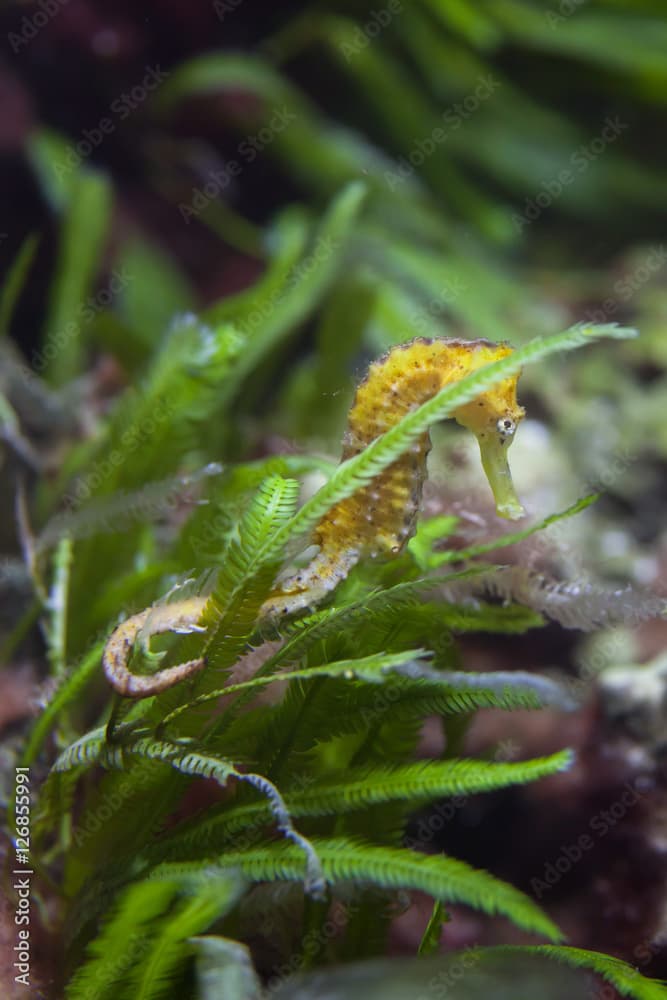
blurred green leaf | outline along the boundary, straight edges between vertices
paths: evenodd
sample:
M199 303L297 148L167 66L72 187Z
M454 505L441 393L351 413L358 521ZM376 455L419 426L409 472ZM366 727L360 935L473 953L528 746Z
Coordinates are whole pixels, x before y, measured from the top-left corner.
M146 240L135 237L125 244L115 263L121 272L125 271L128 279L118 298L117 311L132 332L132 337L141 341L147 351L156 344L176 314L191 312L195 306L194 295L190 283L171 256Z
M75 174L67 164L67 157L70 146L65 137L54 130L44 128L34 132L29 136L26 147L28 157L43 193L52 210L58 213L62 212L70 201Z
M6 336L16 303L20 295L37 248L38 240L36 234L26 238L14 260L2 286L0 294L0 337Z
M84 351L84 335L86 327L111 296L111 289L100 290L97 297L88 297L101 265L101 257L110 221L112 201L112 190L108 178L100 173L82 169L72 179L67 203L63 207L59 254L50 293L48 311L41 351L42 364L50 381L60 386L81 372Z

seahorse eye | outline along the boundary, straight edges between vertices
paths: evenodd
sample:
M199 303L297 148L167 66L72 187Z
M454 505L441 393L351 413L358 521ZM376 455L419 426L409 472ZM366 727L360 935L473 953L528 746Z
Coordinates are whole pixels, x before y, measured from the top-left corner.
M511 418L502 418L497 421L497 429L502 439L512 438L516 430L516 424Z

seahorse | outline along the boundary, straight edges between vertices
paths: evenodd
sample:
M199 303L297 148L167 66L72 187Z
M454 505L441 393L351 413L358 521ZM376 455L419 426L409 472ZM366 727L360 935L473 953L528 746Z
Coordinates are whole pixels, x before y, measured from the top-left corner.
M319 604L349 573L362 558L397 555L413 533L420 506L428 453L432 444L427 431L407 451L365 487L333 506L314 529L313 541L320 549L309 564L278 583L260 609L259 620L270 620ZM420 338L395 347L371 364L354 397L343 441L341 462L353 456L444 387L483 366L513 353L510 345L481 339L472 340ZM132 648L141 632L146 642L154 633L199 631L198 622L207 599L198 597L146 609L126 620L111 635L102 654L105 677L119 694L137 699L158 693L205 668L205 656L175 665L151 675L134 675L127 666ZM476 434L482 462L500 516L516 520L525 514L514 490L506 453L525 412L515 397L519 372L452 412L453 419Z

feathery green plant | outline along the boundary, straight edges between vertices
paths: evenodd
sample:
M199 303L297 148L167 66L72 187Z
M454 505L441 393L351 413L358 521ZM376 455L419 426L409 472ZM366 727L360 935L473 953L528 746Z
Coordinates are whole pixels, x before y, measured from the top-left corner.
M147 665L194 649L207 655L207 669L199 679L115 712L114 724L95 727L61 752L42 791L35 829L39 849L61 866L70 927L68 996L163 997L187 986L197 948L219 929L232 941L243 932L239 913L253 911L253 885L288 882L303 889L294 917L320 929L334 900L347 909L350 929L365 909L369 893L421 889L439 904L464 903L485 913L500 913L525 930L558 943L561 932L530 897L455 858L421 854L403 842L405 824L416 807L450 794L464 795L520 784L559 772L571 764L567 750L542 759L505 763L453 758L415 763L412 758L422 718L436 712L445 725L482 707L536 709L551 702L566 710L569 700L553 681L523 673L476 674L460 671L453 635L464 630L520 631L541 625L541 616L521 607L458 606L432 598L437 588L475 575L475 561L462 571L445 574L428 552L439 536L422 532L403 558L403 582L387 583L384 566L362 567L323 607L281 626L259 620L259 611L288 547L294 545L332 505L369 482L436 421L529 362L606 337L629 337L632 331L611 327L580 327L530 345L447 388L333 472L321 490L296 510L298 482L273 472L259 482L236 529L230 528L201 622L205 632L186 636L161 653L148 651ZM594 969L642 994L642 982L603 957L555 948L547 954ZM52 726L89 678L99 645L61 685L45 715ZM174 822L173 814L187 787L211 779L221 791L210 809ZM232 470L222 473L220 496L244 496L257 479ZM147 411L153 388L176 376L177 360L164 376L155 365L142 396L124 407ZM38 720L24 758L33 761L47 734L46 722ZM64 573L63 552L54 564L58 590L82 586ZM193 514L201 531L216 514L215 502ZM54 657L62 663L66 633L53 627ZM100 779L77 796L77 784L93 768ZM179 407L192 412L201 408L201 400L184 395ZM493 548L487 545L458 556L471 560ZM185 338L201 336L195 323L187 323ZM89 539L73 542L74 554L91 546ZM588 498L558 516L568 517L589 503ZM117 475L135 478L131 463ZM255 662L239 674L244 656ZM257 699L262 691L269 692L270 704ZM225 379L224 368L210 378Z

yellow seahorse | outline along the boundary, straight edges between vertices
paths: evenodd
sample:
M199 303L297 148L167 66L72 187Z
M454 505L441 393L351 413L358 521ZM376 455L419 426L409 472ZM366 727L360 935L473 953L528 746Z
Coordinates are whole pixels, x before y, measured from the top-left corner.
M431 437L427 431L409 449L368 485L332 507L315 528L313 540L320 549L309 565L278 583L259 611L261 621L316 605L345 578L361 558L398 553L413 533L421 498ZM418 339L394 348L371 365L357 391L348 419L341 461L360 453L367 445L448 384L456 382L477 369L512 353L512 347L484 340ZM203 596L149 608L128 619L113 632L102 655L105 675L116 691L127 697L139 698L154 695L204 668L205 658L191 660L149 675L135 675L129 670L128 662L134 643L141 632L145 641L157 633L196 631L206 600ZM472 431L478 439L483 467L492 490L498 515L515 520L524 514L513 487L506 452L525 413L516 400L517 373L452 413L457 422Z

